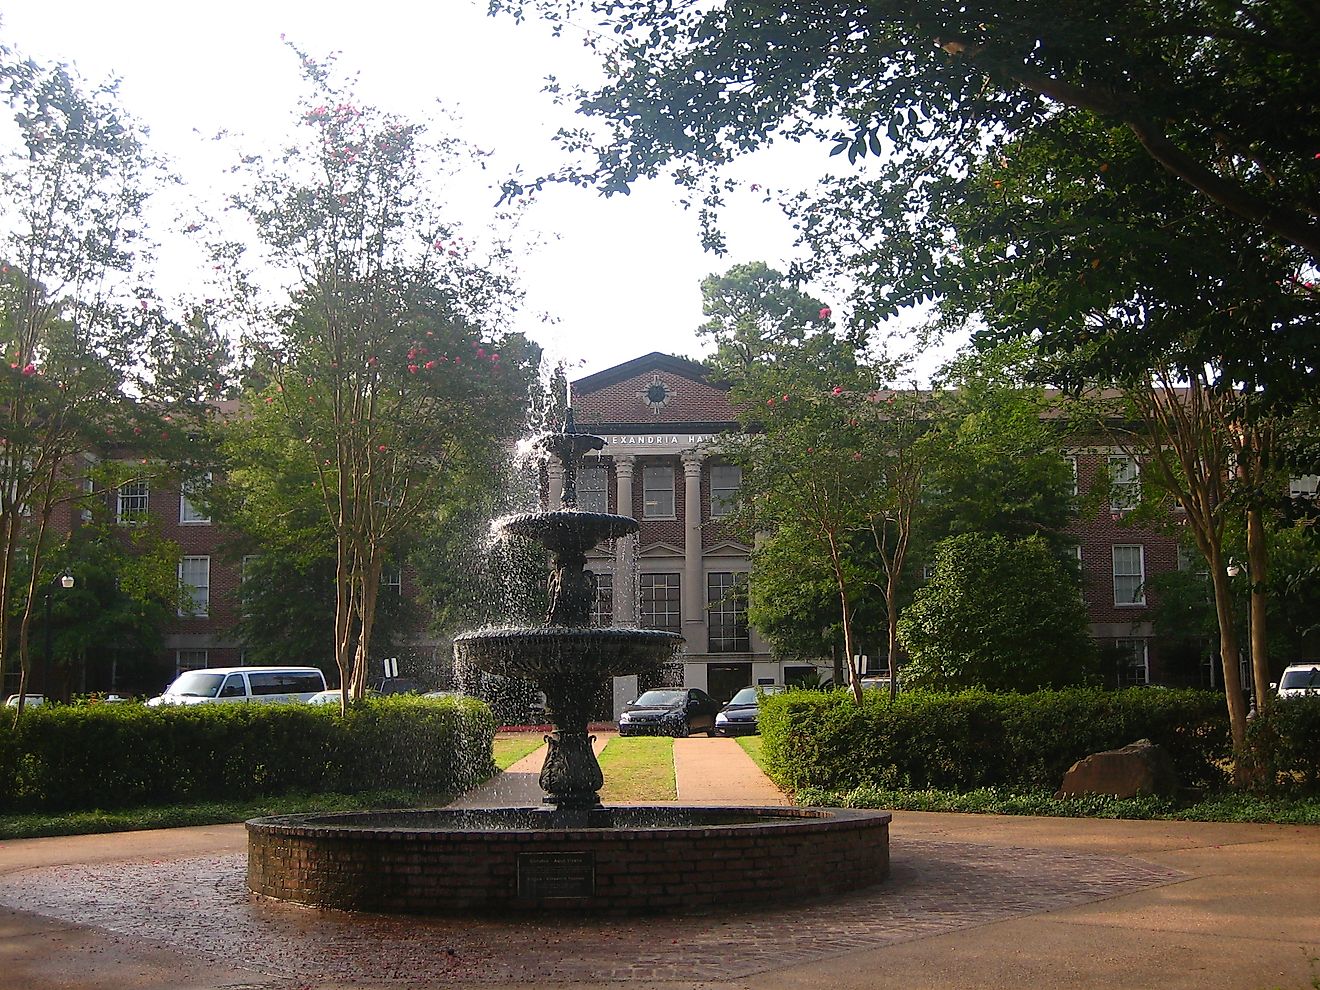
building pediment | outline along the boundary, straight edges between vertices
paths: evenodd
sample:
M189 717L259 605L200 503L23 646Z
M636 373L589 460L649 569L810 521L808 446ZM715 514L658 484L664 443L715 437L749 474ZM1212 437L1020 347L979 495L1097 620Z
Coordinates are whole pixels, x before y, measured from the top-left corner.
M683 558L684 554L683 548L670 543L657 541L640 547L637 552L639 557L656 558Z
M572 382L572 403L579 428L601 433L718 433L730 427L737 421L725 387L707 382L703 366L695 362L656 352ZM683 424L683 428L666 430L665 425Z
M705 555L718 556L731 556L746 557L751 551L751 546L730 540L723 540L705 549Z

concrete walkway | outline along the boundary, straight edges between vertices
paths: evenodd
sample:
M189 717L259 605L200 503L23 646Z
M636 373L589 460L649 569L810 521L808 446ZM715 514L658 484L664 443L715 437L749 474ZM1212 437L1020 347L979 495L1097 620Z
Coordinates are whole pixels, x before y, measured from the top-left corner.
M891 837L893 873L886 885L836 901L738 914L614 921L580 920L396 919L309 911L249 902L243 894L243 826L226 826L0 843L0 990L311 990L457 988L633 987L660 990L842 990L1058 987L1191 990L1307 990L1319 975L1320 905L1320 828L895 813ZM745 770L724 740L688 739L674 747L680 794L688 801L764 803L766 781L735 783Z

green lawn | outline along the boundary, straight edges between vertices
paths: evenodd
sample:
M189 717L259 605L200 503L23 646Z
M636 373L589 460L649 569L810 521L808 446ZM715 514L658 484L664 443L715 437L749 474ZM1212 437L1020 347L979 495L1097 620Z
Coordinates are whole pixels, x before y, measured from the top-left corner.
M763 756L763 740L760 735L738 736L736 741L764 773L766 767Z
M605 747L599 758L605 781L600 793L602 801L616 803L642 803L672 801L677 797L673 758L673 740L668 737L613 738Z

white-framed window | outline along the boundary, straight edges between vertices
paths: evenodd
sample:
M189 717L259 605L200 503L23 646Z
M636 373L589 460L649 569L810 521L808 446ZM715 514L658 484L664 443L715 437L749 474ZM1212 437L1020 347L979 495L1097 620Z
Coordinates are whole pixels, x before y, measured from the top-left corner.
M178 674L190 670L205 668L209 665L209 653L207 649L176 649L176 663L175 672Z
M742 471L740 466L715 464L710 468L710 518L723 518L731 514L736 507L738 494L742 481Z
M145 522L149 507L149 484L147 479L134 479L121 484L117 491L117 507L116 518L119 523L127 525Z
M390 592L397 596L402 595L402 567L386 564L382 569L380 580L380 590Z
M211 517L198 508L190 501L189 496L199 490L209 487L212 480L212 473L207 471L201 479L184 481L181 485L179 521L181 525L210 525Z
M639 578L639 624L645 628L661 629L672 632L681 632L681 593L680 575L676 573L642 573Z
M1144 582L1144 546L1139 545L1116 545L1112 546L1114 603L1121 606L1145 605Z
M576 488L577 507L584 511L602 513L608 512L607 471L602 465L593 467L580 467L577 473Z
M1294 498L1302 498L1315 499L1320 488L1320 475L1313 474L1289 478L1289 495Z
M260 559L260 555L256 554L246 554L241 557L239 578L241 583L246 581L252 572L252 568L256 561Z
M1079 477L1078 460L1076 456L1072 455L1065 455L1064 460L1069 469L1070 483L1069 494L1075 498L1079 492Z
M707 574L708 652L713 653L750 652L750 645L747 612L747 574L739 572L715 572Z
M1115 651L1119 654L1118 683L1120 687L1144 686L1149 684L1148 640L1139 638L1120 638L1114 640Z
M675 519L674 470L672 466L664 465L643 467L643 519Z
M90 503L91 498L95 496L96 492L96 487L94 479L89 475L85 475L82 479L83 502L84 506L80 511L80 517L83 523L92 521L94 517L92 509L86 506Z
M181 559L178 569L179 583L184 593L184 599L178 615L185 617L205 617L209 616L210 556L186 556Z
M1110 487L1109 502L1111 510L1121 512L1135 509L1140 502L1141 494L1139 463L1132 457L1125 455L1110 455L1108 461Z
M608 627L613 625L613 582L611 573L596 573L596 590L591 619L591 625L597 627Z

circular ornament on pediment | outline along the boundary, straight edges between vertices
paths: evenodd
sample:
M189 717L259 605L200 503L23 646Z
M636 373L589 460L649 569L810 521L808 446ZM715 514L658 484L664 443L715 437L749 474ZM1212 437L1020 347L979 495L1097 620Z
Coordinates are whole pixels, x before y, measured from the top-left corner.
M645 388L638 396L644 404L657 414L672 400L673 393L658 374L653 376Z

